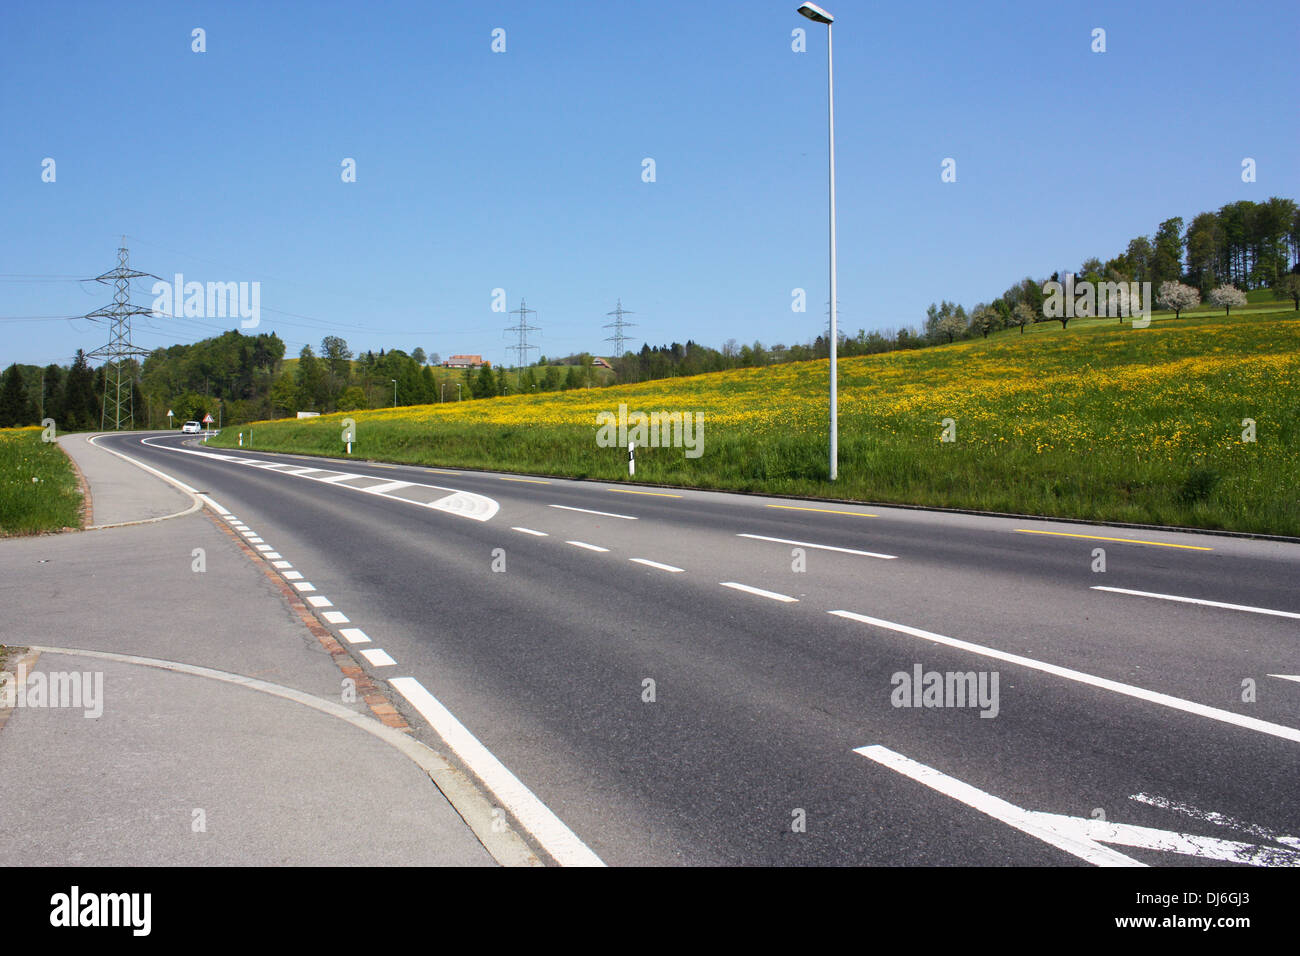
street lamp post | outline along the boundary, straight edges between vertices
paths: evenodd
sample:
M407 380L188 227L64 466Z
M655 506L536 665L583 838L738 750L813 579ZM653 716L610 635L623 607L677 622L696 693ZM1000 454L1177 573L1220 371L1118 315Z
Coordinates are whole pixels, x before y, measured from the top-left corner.
M456 385L458 390L457 395L457 400L460 401L461 399L461 395L462 383L457 382Z
M393 406L395 409L397 402L397 380L390 380L394 386L394 401Z
M830 290L829 395L829 473L831 482L837 480L838 474L837 360L837 346L838 342L836 296L837 287L836 251L834 119L832 37L833 16L815 4L804 2L796 11L811 21L827 24L829 161L829 266Z
M442 382L440 390L440 402L445 402L445 389L447 382Z

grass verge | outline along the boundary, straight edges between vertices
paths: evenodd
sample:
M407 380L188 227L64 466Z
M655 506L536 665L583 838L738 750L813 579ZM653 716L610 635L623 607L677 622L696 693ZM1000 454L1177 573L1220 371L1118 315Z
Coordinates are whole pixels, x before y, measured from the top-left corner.
M41 427L0 430L0 536L24 535L79 528L82 498L78 480L68 457L56 443L43 441Z
M341 420L356 420L356 455L377 460L450 467L526 472L614 481L627 480L626 448L596 445L598 412L701 412L704 422L702 456L687 459L682 448L638 448L636 479L641 482L784 494L1300 536L1300 321L1292 311L1259 315L1157 320L1147 329L1103 322L1033 335L1005 335L942 347L846 359L840 363L840 479L827 481L827 362L805 362L597 389L254 423L251 436L256 449L341 457ZM233 447L249 426L227 428L212 444Z

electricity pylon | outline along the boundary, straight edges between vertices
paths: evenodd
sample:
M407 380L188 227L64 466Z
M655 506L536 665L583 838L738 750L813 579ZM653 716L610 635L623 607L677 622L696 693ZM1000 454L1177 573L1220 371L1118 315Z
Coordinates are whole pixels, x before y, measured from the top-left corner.
M84 316L88 319L106 318L111 321L109 343L88 353L88 358L102 358L105 362L105 383L101 430L115 430L134 428L132 387L135 379L134 360L148 356L148 350L134 346L131 340L131 317L135 315L150 315L153 311L129 303L129 282L135 278L160 278L130 268L128 262L129 254L124 242L118 249L118 267L92 280L107 284L111 281L115 284L114 303Z
M604 340L615 343L615 357L620 358L625 354L625 340L629 337L624 334L624 328L635 327L636 323L625 321L622 316L636 313L621 309L621 297L614 311L606 314L610 316L615 316L615 321L604 325L603 328L615 330L613 335Z

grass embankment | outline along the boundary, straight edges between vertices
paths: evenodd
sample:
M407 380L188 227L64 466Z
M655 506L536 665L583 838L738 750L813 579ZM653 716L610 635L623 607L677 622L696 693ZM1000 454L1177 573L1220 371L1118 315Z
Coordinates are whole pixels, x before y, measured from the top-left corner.
M56 443L42 441L42 429L38 427L0 430L0 536L31 534L80 527L80 511L82 500L79 482L69 459Z
M409 463L627 480L626 449L597 447L595 414L626 404L631 412L703 412L704 455L688 460L680 448L637 449L638 481L1079 518L1300 535L1300 320L1288 311L1239 318L1158 319L1147 330L1108 322L1028 335L1008 333L949 346L848 359L840 362L840 481L827 481L827 362L806 362L591 390L351 413L357 424L356 456ZM341 456L341 415L254 424L257 449ZM213 443L234 447L241 427L228 428ZM956 442L941 442L944 419L954 420ZM1255 421L1256 442L1243 441L1243 418Z

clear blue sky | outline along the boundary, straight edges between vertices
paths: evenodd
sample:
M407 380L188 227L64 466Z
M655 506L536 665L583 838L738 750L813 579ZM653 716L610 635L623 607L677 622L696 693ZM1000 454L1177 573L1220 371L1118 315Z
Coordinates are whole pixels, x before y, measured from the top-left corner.
M478 353L503 362L510 317L490 311L492 289L505 287L512 309L526 296L543 353L608 352L601 327L619 297L640 324L633 342L809 342L826 322L826 30L795 15L796 1L529 3L6 3L0 28L0 317L81 315L111 300L106 286L12 277L94 276L113 268L120 235L127 234L133 267L171 279L262 282L262 330L278 331L292 353L332 332L354 347ZM987 301L1026 273L1038 276L1122 251L1129 238L1237 199L1300 198L1300 140L1294 106L1300 7L1296 2L872 3L825 0L835 25L840 309L847 331L920 323L931 300ZM19 321L0 319L0 363L69 361L76 348L103 345L108 330L84 321ZM137 343L151 347L195 340L233 323L137 319ZM791 312L791 289L807 289L808 312ZM957 183L939 181L944 157L957 160ZM791 51L793 28L807 27L807 53ZM206 29L207 53L191 53L192 28ZM340 182L344 157L357 160L357 183ZM1090 51L1092 28L1105 28L1107 53ZM1241 182L1240 162L1257 160L1258 182ZM655 159L657 182L641 182L642 158ZM57 182L41 182L43 158L56 160ZM506 30L506 53L491 52L492 30Z

